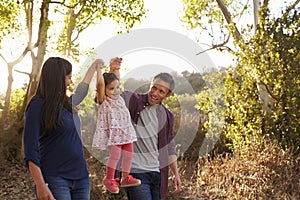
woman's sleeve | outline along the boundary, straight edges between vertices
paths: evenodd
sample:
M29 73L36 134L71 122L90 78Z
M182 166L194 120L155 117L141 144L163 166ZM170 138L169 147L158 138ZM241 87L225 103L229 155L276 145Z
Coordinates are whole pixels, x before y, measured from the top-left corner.
M26 111L26 115L24 127L23 142L24 140L24 160L27 167L28 165L28 161L31 161L40 167L40 158L39 143L39 139L42 127L42 114L41 116L42 110L42 100L32 100L29 105Z
M82 82L80 82L71 98L72 100L72 102L71 102L73 106L76 106L80 104L86 96L88 92L89 86L89 84Z

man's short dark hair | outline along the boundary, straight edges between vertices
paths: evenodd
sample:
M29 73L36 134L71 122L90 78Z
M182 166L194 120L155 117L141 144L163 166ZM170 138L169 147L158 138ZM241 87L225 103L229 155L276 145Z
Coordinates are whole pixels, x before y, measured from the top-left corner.
M161 80L170 84L170 91L173 91L175 87L175 83L173 77L168 73L162 72L164 73L160 73L156 75L153 79L153 80L156 79L161 79Z

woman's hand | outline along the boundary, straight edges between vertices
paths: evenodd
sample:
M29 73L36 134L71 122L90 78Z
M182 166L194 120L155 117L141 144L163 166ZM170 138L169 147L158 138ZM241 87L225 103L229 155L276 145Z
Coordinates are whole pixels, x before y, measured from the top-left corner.
M91 81L93 77L95 72L98 70L99 70L103 67L104 63L105 62L101 59L96 59L91 65L87 71L85 76L82 82L89 84L90 84Z
M96 59L91 66L91 67L95 67L96 72L97 71L102 69L104 65L104 61L101 59Z
M40 200L55 200L55 199L52 194L47 184L39 184L41 185L36 185L37 195L37 199Z

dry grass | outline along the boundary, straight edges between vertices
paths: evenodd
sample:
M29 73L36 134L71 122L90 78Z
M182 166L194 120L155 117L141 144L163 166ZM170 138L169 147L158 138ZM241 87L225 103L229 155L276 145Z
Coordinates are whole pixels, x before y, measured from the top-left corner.
M266 145L265 150L259 151L257 147L253 149L250 154L243 157L236 154L230 154L223 156L218 156L213 159L208 157L199 159L196 162L192 157L197 154L191 153L182 157L179 161L180 175L181 173L183 187L182 192L175 196L169 195L168 199L198 199L202 200L211 199L269 199L292 200L300 199L300 172L299 159L294 160L290 158L290 153L282 150L276 145L270 144ZM24 166L16 163L6 164L2 161L1 166L1 180L0 199L34 199L33 183L29 174ZM87 152L87 159L88 165L91 175L91 200L120 199L127 199L123 189L119 195L113 195L107 192L101 183L101 181L105 173L105 166L98 161ZM170 189L172 192L172 184L170 184Z
M182 155L178 161L180 174L182 179L182 191L178 194L174 196L170 194L167 199L173 200L184 199L195 199L199 200L214 199L228 199L232 200L239 199L253 200L268 199L293 200L300 199L300 159L295 160L291 158L291 153L287 151L283 151L275 142L270 141L265 143L264 149L253 147L251 151L246 155L232 154L220 155L213 157L198 158L199 148L203 140L203 134L197 134L190 146L186 151L179 151ZM29 173L26 169L23 164L1 162L0 169L0 199L34 199L34 185ZM123 199L127 199L123 188L119 195L113 195L106 191L101 182L105 174L105 165L92 156L89 151L85 150L86 158L91 177L91 200ZM186 132L190 132L193 128L190 119L183 118L180 122ZM176 142L188 143L190 138L181 138ZM170 191L174 190L171 178L170 177ZM201 130L200 124L198 129Z
M197 162L193 162L184 157L179 160L179 166L182 179L183 188L181 193L175 196L169 194L168 199L252 199L300 199L300 171L299 160L295 160L291 159L289 152L282 151L277 145L269 144L261 151L254 148L249 155L242 156L235 154L230 154L223 156L218 156L213 159L208 158L200 158ZM101 183L104 174L105 166L99 164L96 160L91 157L88 161L90 171L92 175L91 179L92 187L92 199L127 199L122 189L120 195L112 195L107 192ZM172 191L172 182L170 179L170 191Z
M213 158L209 157L202 158L198 158L199 149L203 140L203 134L198 134L193 140L191 144L178 161L183 188L181 192L174 196L170 194L167 199L198 199L202 200L211 199L228 199L232 200L237 199L259 199L272 199L289 200L300 199L300 159L295 160L291 158L291 153L287 151L283 151L275 142L271 141L265 142L264 150L254 146L250 152L246 155L233 154L219 155ZM102 199L127 199L123 189L119 195L113 195L106 191L101 182L105 173L105 166L94 158L89 156L87 160L91 176L91 200ZM193 127L191 127L191 118L180 122L186 131L190 132ZM170 176L170 191L173 190L173 184ZM181 138L180 142L188 142ZM201 124L199 124L199 130L201 130Z
M257 149L253 149L249 155L243 156L232 154L223 156L219 156L211 160L208 158L199 159L197 163L197 167L190 179L186 178L183 179L184 187L183 196L193 197L191 199L275 199L300 199L300 168L298 160L292 161L289 153L282 150L277 146L269 143L263 151L258 151Z

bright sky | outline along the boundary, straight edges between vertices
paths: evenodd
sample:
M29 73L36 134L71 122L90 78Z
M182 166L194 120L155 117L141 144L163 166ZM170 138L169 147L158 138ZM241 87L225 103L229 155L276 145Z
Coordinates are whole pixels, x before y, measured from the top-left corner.
M146 17L141 24L136 25L133 29L153 28L173 30L194 40L196 39L207 42L207 38L197 38L194 33L185 29L179 20L180 12L182 12L182 7L181 0L145 0L145 7L149 9ZM168 67L171 61L175 63L170 65L181 71L185 69L181 66L187 66L187 70L193 70L192 68L188 68L187 62L171 54L151 51L138 51L133 54L129 54L125 56L123 63L124 68L131 66L135 67L146 66L153 64L163 65ZM105 41L116 35L117 30L116 24L111 22L111 20L106 19L100 24L85 31L83 35L80 38L80 43L82 47L96 47ZM212 59L216 66L225 66L231 63L231 57L215 51L208 52L210 58ZM0 93L4 93L7 86L7 72L5 64L0 61L1 66L0 69L0 78L1 82ZM14 73L14 79L13 88L18 88L26 80L27 76L18 73ZM277 4L280 0L273 0L272 3ZM17 67L14 69L25 70ZM139 62L136 58L139 58Z
M133 29L153 28L162 29L166 29L174 31L193 39L193 34L184 28L179 20L179 16L182 11L182 7L181 0L145 0L145 7L149 10L145 18L141 24L135 25ZM168 66L172 65L169 70L182 71L186 69L191 71L194 69L188 69L188 64L183 60L171 54L151 50L149 51L140 51L124 56L123 65L128 71L128 66L134 67L145 66L153 64ZM116 24L109 19L105 19L103 22L94 27L88 29L79 37L80 45L83 47L96 47L105 41L115 36L118 29ZM2 65L0 74L1 84L0 93L4 93L7 86L7 73L6 66ZM13 88L19 88L27 79L27 75L25 75L14 72L14 77ZM215 64L218 66L230 61L230 59L224 56L221 57L216 53L211 55L217 56L219 64ZM24 71L24 64L21 66L16 66L15 69L22 71ZM28 67L28 72L31 70ZM171 61L174 64L170 64Z
M187 61L173 54L155 50L139 50L121 56L123 57L123 62L122 66L131 72L124 75L132 77L143 74L149 78L156 72L153 68L161 68L161 66L165 66L164 71L176 71L179 73L185 70L192 71L196 71ZM134 25L133 30L146 28L165 29L174 31L194 41L197 39L204 41L210 44L207 38L201 38L193 32L185 29L179 19L182 11L183 10L181 0L145 0L145 7L149 10L146 15L146 17L141 24ZM85 42L83 44L87 47L96 47L105 41L116 35L117 28L116 25L109 20L105 20L100 24L86 32L81 38ZM216 51L212 51L207 54L217 67L220 66L227 66L231 61L231 56L223 54ZM137 68L140 67L144 73L139 72L133 73L131 68ZM148 67L148 72L143 70ZM93 39L87 39L94 35ZM146 35L144 40L147 40ZM90 36L88 38L84 35ZM99 58L102 58L101 54Z

